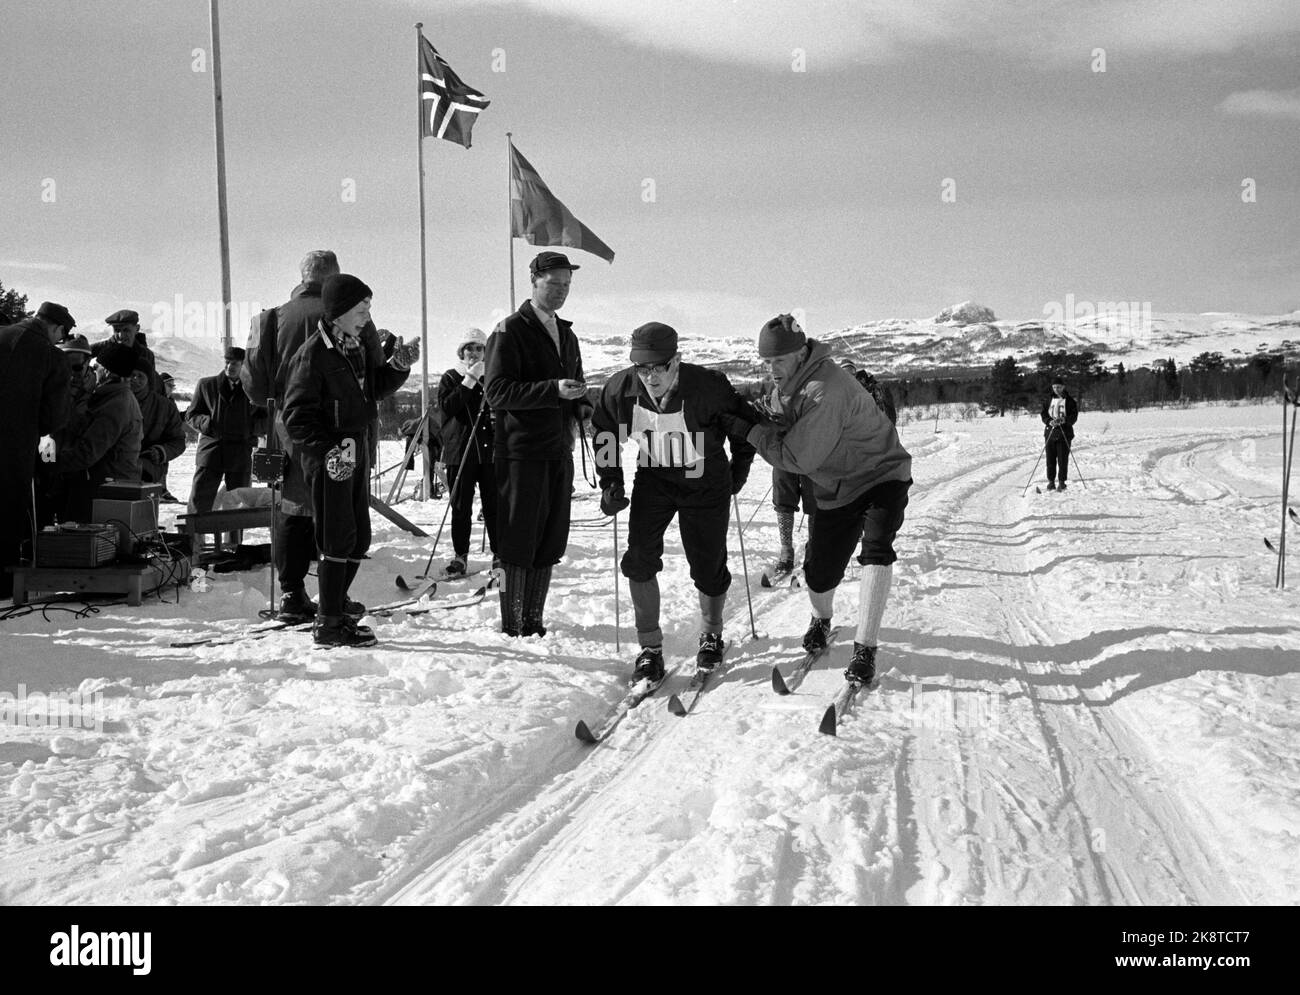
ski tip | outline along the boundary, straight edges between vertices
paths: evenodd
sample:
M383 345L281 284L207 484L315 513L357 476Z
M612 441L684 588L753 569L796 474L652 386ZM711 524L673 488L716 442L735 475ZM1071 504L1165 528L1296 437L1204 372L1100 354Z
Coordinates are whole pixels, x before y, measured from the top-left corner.
M1264 543L1266 547L1270 552L1277 553L1277 549L1266 536L1264 539Z
M684 717L686 714L686 709L678 696L674 694L668 699L667 707L670 713L679 717Z
M599 742L587 725L584 720L579 720L575 728L574 733L577 739L586 744L593 745Z
M763 588L771 588L772 584L770 579L767 574L763 574L760 579L760 586Z
M774 666L772 670L771 682L773 690L776 694L784 696L791 693L787 685L782 676L778 667Z
M408 591L412 589L411 587L402 575L397 575L395 579L395 583L398 588L405 591Z
M836 736L837 732L837 717L834 705L832 703L826 710L819 726L819 732L826 735L832 736Z

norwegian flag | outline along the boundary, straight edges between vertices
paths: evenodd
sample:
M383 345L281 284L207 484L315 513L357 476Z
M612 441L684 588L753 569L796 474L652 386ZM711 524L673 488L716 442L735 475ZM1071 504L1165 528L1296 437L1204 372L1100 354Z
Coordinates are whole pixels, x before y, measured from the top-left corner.
M421 137L433 136L460 144L466 148L471 147L471 131L477 115L489 105L489 100L480 92L464 83L441 57L428 40L421 36L420 62L422 103L421 114Z

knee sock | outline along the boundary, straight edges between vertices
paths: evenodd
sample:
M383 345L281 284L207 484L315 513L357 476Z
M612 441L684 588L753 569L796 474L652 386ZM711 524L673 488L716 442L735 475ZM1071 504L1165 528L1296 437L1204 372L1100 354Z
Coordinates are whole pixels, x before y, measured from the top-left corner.
M511 635L519 635L522 627L523 606L529 569L515 564L504 563L503 567L505 574L505 581L499 595L503 631Z
M892 566L870 564L863 567L860 579L859 602L859 619L854 642L867 646L877 646L879 631L892 580Z
M650 579L645 581L629 580L630 598L632 602L638 641L641 648L662 646L663 636L660 624L660 591L656 576Z
M323 618L336 618L342 615L346 597L347 563L323 559L318 562L319 616Z
M522 615L525 622L541 627L543 623L544 612L553 566L529 569L525 585Z
M792 510L777 509L777 515L780 549L780 560L792 560L794 552L793 547L794 514Z
M344 591L344 598L347 599L347 595L351 585L355 578L359 570L360 562L349 560L346 565Z
M830 619L833 615L834 595L837 588L832 588L827 591L818 593L809 589L809 599L812 609L812 614L821 619Z
M699 601L702 623L702 632L721 635L723 630L723 612L726 601L726 593L712 596L699 592Z

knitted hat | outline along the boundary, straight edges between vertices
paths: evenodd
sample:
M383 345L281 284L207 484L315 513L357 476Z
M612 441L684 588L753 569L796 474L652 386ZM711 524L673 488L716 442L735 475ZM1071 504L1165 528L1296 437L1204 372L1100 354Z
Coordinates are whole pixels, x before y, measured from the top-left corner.
M57 325L69 328L75 327L76 323L68 310L62 305L48 301L42 303L36 312L36 316Z
M322 286L322 299L325 320L331 321L350 310L363 300L373 296L371 289L358 278L349 274L337 274L326 278Z
M474 344L485 347L486 343L486 337L483 331L477 328L471 328L462 335L456 349L457 358L463 358L464 352L464 346Z
M121 344L111 340L101 348L96 358L98 363L110 372L124 379L128 378L136 367L137 353L133 348Z
M804 332L791 314L780 314L767 322L760 331L758 338L758 350L760 358L768 359L796 352L803 348L807 341Z
M631 337L629 358L634 364L663 363L671 359L678 351L678 336L676 330L665 324L657 322L650 322L640 326L634 330Z

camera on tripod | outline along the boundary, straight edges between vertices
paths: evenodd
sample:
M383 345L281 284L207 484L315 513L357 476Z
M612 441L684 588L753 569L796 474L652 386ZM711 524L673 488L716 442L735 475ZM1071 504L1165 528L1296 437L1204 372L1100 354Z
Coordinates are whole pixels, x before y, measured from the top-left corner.
M259 448L253 452L252 471L254 477L258 482L274 486L282 483L288 464L288 455L282 451L265 448Z

